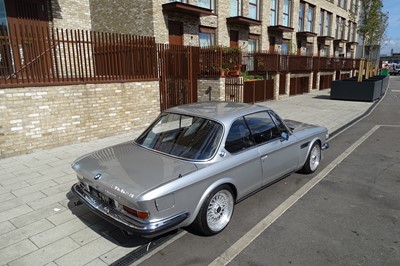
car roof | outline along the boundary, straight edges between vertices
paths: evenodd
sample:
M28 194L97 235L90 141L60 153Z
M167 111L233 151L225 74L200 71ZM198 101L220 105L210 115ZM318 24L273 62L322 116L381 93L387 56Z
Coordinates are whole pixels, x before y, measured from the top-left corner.
M243 103L231 102L210 101L206 102L201 102L183 105L170 108L163 112L176 113L183 114L193 116L199 116L207 118L213 120L217 120L225 124L233 121L238 117L257 112L261 111L270 110L269 108L262 106Z

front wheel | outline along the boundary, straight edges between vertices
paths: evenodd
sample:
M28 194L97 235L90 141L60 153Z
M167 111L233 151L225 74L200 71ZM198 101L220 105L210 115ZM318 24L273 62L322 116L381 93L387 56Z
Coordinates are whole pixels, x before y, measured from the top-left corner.
M222 185L213 190L208 196L201 208L193 224L194 228L201 234L209 236L217 234L223 230L228 224L233 214L234 206L234 199L233 194L231 188L227 185Z
M315 143L314 143L312 147L305 163L302 169L301 168L301 172L308 174L315 172L318 167L320 163L321 157L321 148L319 143L317 142Z

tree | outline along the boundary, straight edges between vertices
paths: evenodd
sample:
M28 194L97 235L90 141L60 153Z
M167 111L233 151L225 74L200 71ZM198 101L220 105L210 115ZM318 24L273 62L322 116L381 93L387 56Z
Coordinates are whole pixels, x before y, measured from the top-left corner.
M359 8L360 10L359 20L357 32L360 36L362 40L362 58L365 58L365 50L367 45L369 47L370 51L379 49L381 43L385 35L386 30L388 25L388 14L383 12L382 9L383 5L382 0L359 0L359 7L357 5L352 15L355 20L358 9Z

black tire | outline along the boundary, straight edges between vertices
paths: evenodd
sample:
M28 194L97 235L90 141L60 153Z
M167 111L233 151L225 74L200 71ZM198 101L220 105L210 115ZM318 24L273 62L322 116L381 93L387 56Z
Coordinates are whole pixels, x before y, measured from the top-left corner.
M199 211L196 218L191 226L194 230L202 235L209 236L217 234L224 230L228 224L233 214L235 200L234 199L232 189L227 185L221 185L213 190L207 197L205 201Z
M321 147L319 143L317 142L315 142L312 146L308 155L306 161L301 170L301 172L306 174L310 174L316 171L320 163L321 157Z

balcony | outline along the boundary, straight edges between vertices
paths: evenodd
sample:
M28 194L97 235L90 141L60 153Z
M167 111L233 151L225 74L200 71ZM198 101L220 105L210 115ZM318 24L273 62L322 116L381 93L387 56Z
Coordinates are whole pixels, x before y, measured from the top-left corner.
M296 33L297 37L316 37L317 35L316 33L307 31L300 31L302 32L298 32Z
M317 39L318 42L322 42L334 40L334 38L330 36L318 36Z
M334 44L336 45L341 43L345 43L349 42L345 39L334 39Z
M180 2L171 2L162 5L163 12L178 13L185 15L195 16L196 17L214 15L214 13L212 9L205 8L198 6Z
M261 21L246 17L242 16L236 16L232 17L229 17L226 19L227 23L232 24L236 24L250 26L254 26L261 25Z
M294 28L289 27L281 25L276 25L274 26L268 26L268 31L271 32L293 32L294 30Z

